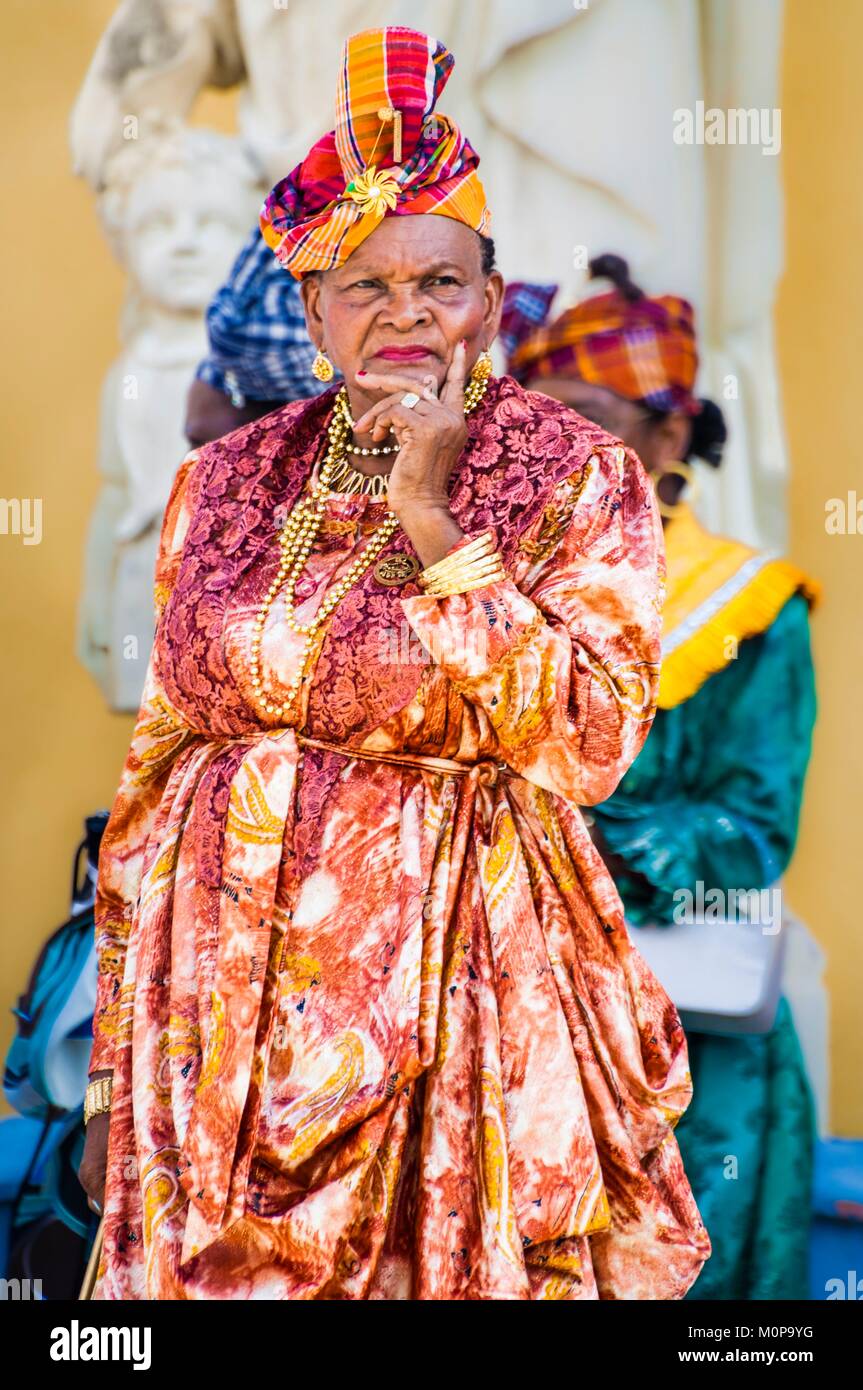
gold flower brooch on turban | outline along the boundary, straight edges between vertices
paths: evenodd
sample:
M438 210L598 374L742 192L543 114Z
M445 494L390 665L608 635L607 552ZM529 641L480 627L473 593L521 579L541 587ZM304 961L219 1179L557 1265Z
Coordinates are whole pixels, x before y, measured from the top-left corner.
M362 213L383 216L387 210L395 208L400 185L391 173L384 171L379 173L375 164L369 163L366 169L346 186L345 196L358 204ZM395 164L400 164L402 155L402 116L400 110L390 107L383 107L378 110L378 117L384 123L393 122L393 157Z

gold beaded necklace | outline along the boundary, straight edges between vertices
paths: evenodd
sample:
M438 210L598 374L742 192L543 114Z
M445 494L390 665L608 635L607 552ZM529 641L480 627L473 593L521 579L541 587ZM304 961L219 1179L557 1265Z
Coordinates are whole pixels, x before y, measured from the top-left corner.
M341 579L324 596L316 612L307 624L297 621L294 599L296 585L323 522L327 502L333 490L333 480L339 464L344 460L352 425L346 391L343 386L337 395L332 418L328 427L328 447L317 481L312 484L310 496L300 500L291 511L279 539L281 558L278 571L265 596L253 627L250 658L251 682L255 700L265 713L283 718L290 714L300 690L315 636L349 588L358 580L384 547L399 526L398 517L390 511ZM276 704L267 697L261 676L260 651L263 631L271 606L284 587L285 620L293 631L306 637L297 673L288 682L288 699ZM465 392L465 415L472 411L486 393L489 371L481 372L472 377Z

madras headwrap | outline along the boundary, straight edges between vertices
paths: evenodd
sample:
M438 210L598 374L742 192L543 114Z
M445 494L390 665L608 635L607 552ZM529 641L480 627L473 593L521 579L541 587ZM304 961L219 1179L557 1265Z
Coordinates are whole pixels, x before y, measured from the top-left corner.
M262 235L283 266L298 280L307 272L339 267L386 216L431 213L453 217L484 235L490 226L490 213L476 169L480 158L455 124L434 109L455 62L445 45L409 27L388 26L358 33L347 40L343 50L337 95L335 128L315 144L303 162L276 185L264 203L260 217ZM400 136L401 160L394 158ZM381 117L388 110L396 119Z
M676 410L695 416L702 408L692 392L698 363L693 308L687 300L671 295L629 297L618 289L586 299L540 327L519 313L519 306L529 288L547 289L514 284L507 287L504 314L513 346L508 369L518 381L555 376L574 376L660 411Z

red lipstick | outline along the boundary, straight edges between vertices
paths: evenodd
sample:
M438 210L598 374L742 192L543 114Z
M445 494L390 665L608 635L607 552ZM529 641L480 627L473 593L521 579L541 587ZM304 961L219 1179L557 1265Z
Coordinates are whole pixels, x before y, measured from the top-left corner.
M406 346L390 346L381 348L375 356L384 360L401 361L419 360L432 355L429 349L419 346Z

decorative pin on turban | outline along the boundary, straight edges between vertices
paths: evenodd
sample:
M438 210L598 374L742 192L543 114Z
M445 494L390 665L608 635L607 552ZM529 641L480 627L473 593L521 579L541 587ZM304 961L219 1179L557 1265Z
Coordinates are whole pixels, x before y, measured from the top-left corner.
M454 58L443 44L409 27L387 26L353 35L344 45L337 93L335 129L317 141L302 163L276 185L265 202L260 217L262 235L282 265L298 280L307 272L339 267L387 215L438 214L457 219L484 235L490 227L490 214L477 172L478 155L454 123L434 109L454 65Z
M609 389L621 396L661 411L677 410L695 416L704 404L692 395L698 363L692 305L685 299L670 295L649 297L630 281L626 261L615 255L603 255L590 262L591 276L610 278L616 286L612 292L587 298L548 322L547 315L556 287L514 283L507 286L500 336L508 353L510 373L519 380L569 375Z

